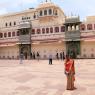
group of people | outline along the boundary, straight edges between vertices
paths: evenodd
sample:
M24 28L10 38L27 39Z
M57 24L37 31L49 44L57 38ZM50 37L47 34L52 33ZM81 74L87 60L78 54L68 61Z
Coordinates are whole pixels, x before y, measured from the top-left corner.
M57 59L60 60L58 59L64 60L65 58L64 51L59 53L57 51L56 55L56 59Z
M31 59L38 59L39 60L40 59L40 55L38 51L37 53L31 52Z

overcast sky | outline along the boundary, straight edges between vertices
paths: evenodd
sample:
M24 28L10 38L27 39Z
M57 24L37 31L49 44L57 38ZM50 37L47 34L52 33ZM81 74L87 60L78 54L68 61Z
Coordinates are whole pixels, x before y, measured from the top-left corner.
M79 15L81 19L84 19L86 16L95 15L95 0L50 0L62 8L65 14L68 16L72 14L75 15ZM16 12L27 9L31 7L35 7L33 8L37 7L37 5L41 2L46 0L0 0L0 14L5 14L11 12Z

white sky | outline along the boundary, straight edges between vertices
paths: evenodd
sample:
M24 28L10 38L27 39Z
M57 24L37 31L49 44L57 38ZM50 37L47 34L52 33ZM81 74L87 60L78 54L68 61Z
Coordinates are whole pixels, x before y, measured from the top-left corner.
M74 15L79 15L81 19L83 19L87 16L91 15L95 15L95 0L50 0L59 6L63 9L65 14L67 15L71 15L71 13ZM1 1L0 2L0 14L4 14L6 13L19 11L27 9L31 7L37 7L37 5L41 2L46 0L3 0Z

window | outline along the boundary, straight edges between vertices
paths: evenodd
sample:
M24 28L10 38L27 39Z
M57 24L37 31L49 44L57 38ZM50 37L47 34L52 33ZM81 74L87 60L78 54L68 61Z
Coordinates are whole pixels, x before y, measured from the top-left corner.
M61 32L65 32L65 26L61 26Z
M15 36L15 32L12 32L12 36Z
M3 37L3 33L0 33L0 38L2 38Z
M47 10L44 10L44 15L47 15Z
M55 32L59 32L59 27L55 27Z
M35 34L35 29L32 29L32 34Z
M8 37L11 37L11 32L8 32Z
M11 26L11 24L12 26L11 21L9 25Z
M34 14L34 20L36 17L35 12Z
M7 37L7 33L4 33L4 37Z
M53 33L53 28L51 26L50 30L50 33Z
M55 11L55 15L58 15L57 10Z
M24 17L22 17L22 20L24 20Z
M42 16L42 11L40 11L40 16Z
M49 33L49 28L46 28L46 33Z
M16 22L14 22L14 25L16 25Z
M37 29L37 34L40 34L40 29Z
M28 19L31 19L31 17L28 17Z
M12 59L14 59L14 56L12 56Z
M53 14L52 13L52 10L50 8L49 10L49 15Z
M45 28L42 28L42 34L45 34Z
M8 25L6 22L5 26L7 27Z
M91 54L91 57L94 58L94 54Z
M80 30L85 30L86 28L84 24L81 24L80 26Z
M92 24L88 24L87 27L88 30L92 30Z
M19 36L19 31L17 31L17 36Z

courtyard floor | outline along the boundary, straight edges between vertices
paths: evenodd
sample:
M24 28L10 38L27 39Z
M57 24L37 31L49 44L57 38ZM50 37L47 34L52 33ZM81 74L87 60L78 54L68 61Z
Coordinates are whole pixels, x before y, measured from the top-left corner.
M67 91L66 88L66 77L64 74L64 61L58 61L54 60L53 63L53 65L48 65L48 60L39 60L41 61L33 60L25 60L24 59L23 64L19 64L19 60L0 60L0 95L95 95L95 59L84 59L82 60L75 60L76 74L76 78L75 85L77 88L76 90L72 91Z

